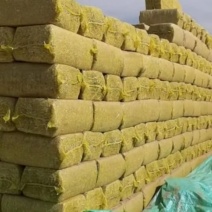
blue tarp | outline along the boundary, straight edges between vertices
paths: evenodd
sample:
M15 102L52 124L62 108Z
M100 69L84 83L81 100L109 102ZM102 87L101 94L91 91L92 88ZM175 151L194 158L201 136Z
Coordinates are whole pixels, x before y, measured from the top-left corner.
M144 212L212 212L212 157L207 160L190 174L185 178L168 179L164 185L160 189L155 197L148 207Z

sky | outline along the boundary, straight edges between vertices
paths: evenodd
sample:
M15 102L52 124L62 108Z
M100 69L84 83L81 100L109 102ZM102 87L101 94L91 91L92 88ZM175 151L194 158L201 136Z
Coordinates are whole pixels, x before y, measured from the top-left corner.
M105 15L112 16L117 18L123 21L135 24L139 23L139 15L140 11L145 10L145 0L77 0L80 4L85 5L95 6L101 8L103 11ZM212 34L212 0L201 0L203 1L197 0L180 0L180 2L183 8L183 11L191 16L198 23L206 29Z

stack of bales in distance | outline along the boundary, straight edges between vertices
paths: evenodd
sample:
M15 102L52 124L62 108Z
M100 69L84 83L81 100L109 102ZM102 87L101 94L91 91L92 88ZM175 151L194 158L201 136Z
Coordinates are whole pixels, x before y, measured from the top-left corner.
M185 176L212 153L212 62L185 46L169 42L166 37L161 39L156 35L150 35L143 29L139 29L111 17L105 17L101 10L93 7L81 6L73 0L27 0L0 0L0 146L0 212L82 212L89 209L111 209L117 212L140 212L147 206L154 194L157 187L163 184L167 177Z

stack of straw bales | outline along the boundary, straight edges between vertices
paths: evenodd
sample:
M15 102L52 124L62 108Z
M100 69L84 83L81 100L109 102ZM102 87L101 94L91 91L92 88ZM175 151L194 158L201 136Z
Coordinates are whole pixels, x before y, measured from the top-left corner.
M0 212L80 212L91 209L111 209L115 211L139 212L148 205L158 186L162 185L167 177L185 176L212 153L212 63L189 50L172 43L155 35L150 35L145 31L111 17L105 17L99 9L80 5L73 0L27 0L1 0L0 7L0 139Z

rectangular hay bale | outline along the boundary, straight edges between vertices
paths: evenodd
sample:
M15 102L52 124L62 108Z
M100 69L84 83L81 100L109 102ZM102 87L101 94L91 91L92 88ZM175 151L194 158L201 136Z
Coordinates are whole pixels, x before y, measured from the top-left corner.
M14 98L4 97L0 97L0 131L14 131L16 129L13 122L12 121L12 117L14 114L16 102L17 100Z
M122 144L123 140L121 131L117 130L113 130L115 131L105 132L104 135L104 141L103 148L101 156L104 157L106 157L114 155L119 154Z
M38 134L51 137L59 135L81 132L90 130L93 123L93 105L91 101L69 100L43 99L23 98L19 98L18 103L17 101L15 112L13 116L13 120L18 130L28 133Z
M86 204L86 208L87 210L94 209L98 210L103 208L103 207L105 203L103 189L101 188L96 188L96 189L89 191L86 193L85 194Z
M2 201L2 210L6 212L13 212L15 211L28 212L30 208L30 212L56 212L54 211L61 212L75 212L84 211L85 209L85 198L83 195L79 195L60 203L54 203L43 201L38 200L22 196L8 195L4 195Z
M124 159L121 154L118 154L118 155L102 158L98 159L97 161L98 173L98 177L96 183L96 187L98 187L106 185L115 181L122 177L125 172L126 168L126 163ZM111 164L113 164L113 171L111 171Z
M0 27L0 62L13 62L14 60L12 53L13 47L12 49L12 44L14 37L15 31L16 30L10 27Z
M118 205L121 199L121 191L122 185L120 181L118 180L116 181L111 183L103 187L104 197L105 199L105 203L103 208L106 209L110 209Z
M107 74L111 74L120 76L123 71L124 67L124 56L121 50L117 48L106 43L101 42L96 40L93 40L93 52L94 58L92 66L92 70L98 71Z
M22 0L18 1L12 0L6 1L8 0L3 0L0 4L0 8L3 8L1 12L0 19L0 25L11 26L17 26L36 25L53 24L66 29L75 33L77 33L80 25L80 21L81 9L80 5L74 0L68 1L70 0L59 0L53 1L49 0L45 1L41 0L34 1L32 0L28 1ZM10 14L10 18L8 18L8 14ZM34 9L31 11L32 7Z
M83 161L90 161L95 160L99 158L100 158L104 144L104 137L103 133L97 132L92 132L88 131L90 132L84 132L83 137Z
M137 99L138 91L138 81L136 77L125 77L121 80L123 81L123 91L122 95L123 99L124 102L135 101Z
M131 52L127 52L123 51L124 61L124 67L123 71L121 75L123 77L135 77L139 76L143 68L143 55L138 53Z
M41 63L57 63L71 66L77 68L85 70L90 70L92 67L93 59L93 55L92 51L93 47L93 41L89 39L68 31L59 27L52 25L37 25L35 26L30 26L18 27L15 34L14 41L14 46L13 55L15 60L19 61Z
M135 182L135 178L133 174L132 174L128 176L123 178L121 181L122 186L121 189L121 199L122 201L132 196L134 192L135 188L134 184Z
M122 106L120 102L93 102L94 110L94 119L92 129L92 131L99 132L105 132L115 130L119 128L121 124L123 116L123 111Z
M141 11L139 19L140 21L140 23L144 23L148 25L164 23L172 23L177 25L180 27L184 26L183 25L183 21L182 18L183 14L176 9L163 9L159 10L151 10Z
M120 77L115 75L106 75L105 77L106 87L106 91L107 91L105 96L105 100L108 101L114 102L116 101L120 101L122 99L123 85L122 81Z
M21 178L23 171L23 167L22 167L18 165L2 162L0 162L0 193L3 194L16 194L16 195L21 193Z
M160 102L156 100L141 100L137 101L122 103L123 117L121 128L125 128L130 127L137 125L141 123L144 123L152 121L157 121L159 117L159 114ZM153 110L154 112L154 113L152 112Z
M21 180L21 185L22 191L25 196L45 201L54 202L59 202L63 201L80 194L91 190L95 188L96 184L97 176L97 166L95 160L90 162L85 162L75 166L61 170L47 169L31 167L25 167Z
M101 41L103 38L103 37L105 30L105 17L101 9L95 7L85 6L81 6L81 22L80 26L79 33L80 34L86 37L99 40Z
M0 96L25 97L53 98L70 99L78 99L80 93L81 85L81 74L79 70L69 66L65 65L56 64L52 65L44 64L18 63L7 63L1 64L0 62L0 85L1 83L0 92Z
M128 152L124 153L123 152L123 157L125 161L126 171L125 169L124 177L129 176L131 174L132 174L140 168L143 163L145 153L144 150L143 146L139 147L134 148Z
M160 24L155 24L151 25L149 31L148 29L148 33L152 34L156 34L157 35L161 38L168 40L170 42L175 43L180 46L183 46L184 36L184 30L178 26L174 24L168 23L164 23Z
M82 86L81 93L80 97L84 100L101 101L103 100L106 92L105 85L105 79L102 73L101 73L97 71L83 71L82 74Z
M66 168L80 163L82 159L83 153L83 146L82 148L83 140L83 135L79 133L80 134L73 134L50 138L42 136L17 132L10 133L3 133L1 137L0 148L0 159L3 161L16 164L20 164L26 166L41 167L45 168L60 169Z
M146 144L143 146L144 158L143 164L146 165L158 159L159 155L159 145L157 141L156 141L154 142L153 142Z

